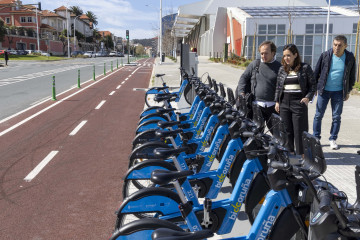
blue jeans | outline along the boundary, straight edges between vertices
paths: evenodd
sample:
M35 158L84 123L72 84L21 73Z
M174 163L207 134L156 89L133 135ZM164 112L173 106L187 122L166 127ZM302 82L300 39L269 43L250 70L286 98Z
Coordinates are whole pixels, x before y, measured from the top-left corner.
M343 91L328 91L324 90L322 95L318 95L316 107L316 112L314 117L313 126L313 135L320 139L321 135L321 122L328 104L329 100L331 100L332 116L332 121L329 140L336 140L340 129L342 109L343 109Z

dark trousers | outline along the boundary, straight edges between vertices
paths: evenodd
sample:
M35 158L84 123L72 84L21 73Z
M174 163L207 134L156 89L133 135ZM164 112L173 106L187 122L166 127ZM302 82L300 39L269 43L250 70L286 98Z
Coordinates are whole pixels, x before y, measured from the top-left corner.
M306 104L300 102L302 98L302 93L284 93L280 105L280 115L284 123L286 129L288 140L287 147L290 152L296 152L296 154L303 154L303 146L302 135L303 131L308 131L308 109Z
M269 107L260 107L263 117L266 123L267 128L270 129L271 134L272 132L272 125L271 116L273 113L277 114L277 112L275 110L275 106L271 106Z

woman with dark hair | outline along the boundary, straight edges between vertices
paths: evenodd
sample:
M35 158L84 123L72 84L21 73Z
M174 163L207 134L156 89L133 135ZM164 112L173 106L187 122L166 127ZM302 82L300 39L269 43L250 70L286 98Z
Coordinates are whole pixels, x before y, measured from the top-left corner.
M302 63L298 49L294 44L289 44L284 47L283 52L283 56L277 79L275 95L275 103L276 101L275 109L280 115L284 122L288 138L287 149L294 154L303 155L303 150L302 135L303 131L308 131L308 111L307 104L314 96L316 89L316 84L311 67L307 63Z

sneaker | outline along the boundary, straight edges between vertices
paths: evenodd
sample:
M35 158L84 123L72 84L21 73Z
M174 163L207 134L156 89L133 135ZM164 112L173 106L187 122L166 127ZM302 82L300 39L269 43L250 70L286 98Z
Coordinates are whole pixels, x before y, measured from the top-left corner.
M334 150L335 150L339 149L338 145L337 145L335 140L330 140L329 144L330 142L330 148Z

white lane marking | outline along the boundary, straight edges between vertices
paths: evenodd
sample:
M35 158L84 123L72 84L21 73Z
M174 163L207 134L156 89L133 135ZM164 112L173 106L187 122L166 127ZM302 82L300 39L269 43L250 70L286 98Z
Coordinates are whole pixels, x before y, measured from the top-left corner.
M126 78L125 81L126 81L130 78Z
M107 100L104 100L100 102L95 109L100 109L106 101Z
M72 136L76 135L76 134L87 122L87 120L82 121L75 129L74 127L74 130L68 135Z
M54 158L59 151L51 151L34 169L23 179L28 182L29 182L36 177L41 170Z
M117 86L116 90L117 89L120 89L121 85Z
M28 74L21 76L14 77L0 80L0 86L3 86L19 82L25 81L39 77L47 76L48 75L52 74L59 73L70 70L75 69L91 66L89 65L82 65L84 66L78 65L74 65L68 67L55 69L53 70L49 70L41 72Z
M120 84L124 84L126 82L124 81Z
M21 121L7 129L3 130L5 131L0 132L0 137L13 130L25 123L36 117L41 114L52 108L66 100L80 93L90 87L100 82L118 71L122 69L123 68L119 68L119 69L99 79L95 82L94 82L72 94L43 109L36 113ZM33 106L20 112L0 121L0 123L4 122L36 106L36 105ZM69 89L60 94L62 94L71 90L72 89ZM88 80L91 81L93 80Z
M113 95L115 92L116 91L112 91L109 95Z

